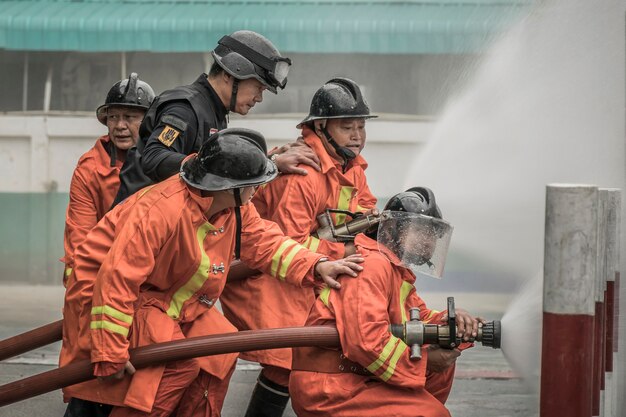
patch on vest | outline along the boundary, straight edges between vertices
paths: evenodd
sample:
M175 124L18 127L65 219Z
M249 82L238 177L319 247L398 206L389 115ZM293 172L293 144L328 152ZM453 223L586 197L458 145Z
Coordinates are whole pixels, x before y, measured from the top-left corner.
M166 146L170 147L175 140L179 136L180 132L172 127L168 125L167 124L161 133L158 138L158 140Z

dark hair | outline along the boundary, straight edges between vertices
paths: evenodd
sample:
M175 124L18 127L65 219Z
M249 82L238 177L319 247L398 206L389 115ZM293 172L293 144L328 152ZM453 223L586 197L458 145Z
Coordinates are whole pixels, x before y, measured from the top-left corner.
M215 60L211 66L208 76L211 78L213 78L225 71L223 69Z

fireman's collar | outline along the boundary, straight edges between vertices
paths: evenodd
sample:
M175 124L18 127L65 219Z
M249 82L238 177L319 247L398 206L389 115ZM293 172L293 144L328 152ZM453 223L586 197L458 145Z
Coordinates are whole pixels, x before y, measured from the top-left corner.
M380 249L377 241L372 239L361 233L356 235L354 243L357 248L357 252L365 254L368 252L373 252L380 253ZM401 260L397 258L394 254L387 251L384 256L393 266L395 268L401 271L402 279L410 283L414 283L416 278L414 273L410 269L403 266Z
M202 197L201 190L197 189L186 182L179 176L179 181L183 183L189 191L189 194L194 201L198 204L203 213L207 211L211 206L213 202L213 197ZM198 154L194 153L188 156L182 161L181 165L189 159L194 157Z
M332 169L336 169L342 172L342 164L331 157L325 149L321 138L318 137L314 131L307 126L303 126L302 131L302 135L306 144L318 155L321 165L321 171L325 174ZM349 162L348 167L351 168L355 166L361 166L364 171L368 165L365 159L360 154L358 156Z

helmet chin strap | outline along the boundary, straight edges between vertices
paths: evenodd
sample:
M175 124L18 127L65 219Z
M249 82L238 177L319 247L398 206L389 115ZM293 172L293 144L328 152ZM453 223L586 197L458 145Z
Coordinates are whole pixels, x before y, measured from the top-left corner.
M345 160L344 166L351 160L353 160L357 156L354 152L347 148L339 146L335 140L332 137L328 131L325 123L321 127L322 131L330 145L334 148L338 155Z
M235 213L236 223L236 231L235 254L235 259L240 259L241 237L242 223L241 216L241 212L240 208L242 205L240 190L239 188L234 188L234 197L236 205L234 209Z
M235 112L236 102L238 90L239 82L239 80L233 77L233 84L231 94L231 98L229 108L230 111Z

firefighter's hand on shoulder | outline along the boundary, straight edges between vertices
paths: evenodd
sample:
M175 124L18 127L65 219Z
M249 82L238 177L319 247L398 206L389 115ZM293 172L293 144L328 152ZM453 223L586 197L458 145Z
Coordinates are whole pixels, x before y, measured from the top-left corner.
M136 371L134 367L130 361L126 361L125 363L101 362L97 362L94 371L94 375L101 381L116 381L122 379L126 374L133 375Z
M457 349L444 349L434 345L427 346L427 371L438 373L442 372L455 363L456 359L460 356L461 352Z
M337 289L341 288L341 284L335 280L341 275L346 275L354 277L364 268L358 263L362 263L364 260L360 254L354 254L342 259L334 261L328 261L328 258L322 258L315 264L314 273L316 280L323 282L330 287Z
M279 171L284 174L292 174L307 175L306 169L298 167L299 164L304 164L313 167L315 170L320 171L320 160L313 150L304 143L304 141L299 138L296 142L290 143L282 146L273 152L271 156L272 160L276 163Z

